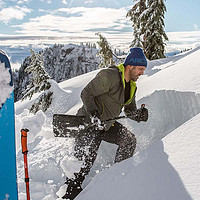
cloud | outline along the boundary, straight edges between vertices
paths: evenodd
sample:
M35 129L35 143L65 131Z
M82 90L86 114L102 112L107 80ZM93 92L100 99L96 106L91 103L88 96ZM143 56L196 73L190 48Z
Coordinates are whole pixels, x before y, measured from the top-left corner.
M52 2L52 0L39 0L42 2L46 2L47 4L51 4Z
M6 5L15 4L16 5L17 3L17 5L30 3L32 0L8 0L10 1L6 0L0 0L0 8L2 3L4 5L8 4Z
M18 5L26 3L28 3L32 0L21 0L17 1L17 3Z
M81 34L82 33L88 34L95 31L101 31L101 29L105 31L119 31L124 28L131 26L126 18L127 9L125 8L117 9L111 8L95 7L91 8L81 7L75 7L71 8L62 8L52 11L51 14L46 14L42 16L34 18L31 18L29 22L24 23L20 25L16 25L13 27L21 28L16 32L29 35L33 33L36 35L43 35L48 34L52 35L59 34L61 35L69 33Z
M199 28L197 24L194 24L194 26L195 30L199 30Z
M0 8L6 3L1 0L0 1Z
M194 48L198 46L200 46L200 31L189 31L185 32L167 32L167 37L168 35L169 41L165 43L167 44L166 48L166 52L173 52L180 51L185 49Z
M66 5L68 4L66 0L62 0L62 3Z
M86 0L84 3L86 4L93 3L93 0Z
M14 19L22 20L26 14L31 12L32 10L25 7L14 6L14 7L3 8L0 12L0 21L1 21L6 24L10 21Z
M94 33L90 35L90 34L79 34L77 35L73 33L63 33L63 35L59 37L54 32L54 36L49 36L46 33L45 36L36 36L14 35L16 36L10 35L6 35L0 34L1 46L6 46L6 49L9 45L12 49L15 48L19 48L24 47L29 49L34 47L35 48L44 48L49 45L57 43L58 44L67 44L69 43L80 44L80 42L84 42L84 43L88 42L95 43L100 39ZM194 48L200 46L200 31L189 31L187 32L167 32L167 36L169 37L169 41L166 44L166 52L168 53L177 52L186 49ZM114 47L127 52L133 38L133 32L123 32L117 33L113 31L113 33L102 33L108 40L110 44ZM53 32L49 32L50 34ZM36 34L31 34L34 35Z

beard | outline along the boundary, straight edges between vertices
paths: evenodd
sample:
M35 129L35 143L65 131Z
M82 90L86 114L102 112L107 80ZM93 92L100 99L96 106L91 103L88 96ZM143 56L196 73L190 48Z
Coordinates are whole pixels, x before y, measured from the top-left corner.
M135 81L137 81L140 75L140 74L135 72L135 69L132 69L130 72L130 80Z

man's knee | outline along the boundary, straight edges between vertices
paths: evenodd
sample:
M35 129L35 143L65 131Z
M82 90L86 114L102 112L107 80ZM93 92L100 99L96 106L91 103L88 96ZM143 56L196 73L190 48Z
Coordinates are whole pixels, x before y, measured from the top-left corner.
M129 131L129 135L128 133L125 139L124 137L124 141L119 145L115 159L115 162L121 162L121 161L129 158L133 156L136 146L136 139L135 135L130 132Z

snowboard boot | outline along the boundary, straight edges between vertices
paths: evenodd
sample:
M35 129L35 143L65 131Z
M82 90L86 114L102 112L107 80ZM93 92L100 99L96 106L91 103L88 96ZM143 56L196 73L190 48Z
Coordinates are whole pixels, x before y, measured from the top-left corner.
M77 195L83 190L80 183L79 183L75 181L71 180L72 181L67 182L68 185L66 193L62 198L65 199L70 200L74 200Z

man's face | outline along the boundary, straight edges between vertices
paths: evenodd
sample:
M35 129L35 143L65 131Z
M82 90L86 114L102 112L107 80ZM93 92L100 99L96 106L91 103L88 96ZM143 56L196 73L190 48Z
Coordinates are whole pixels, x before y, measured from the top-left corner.
M134 81L138 81L136 80L140 77L139 76L144 74L144 70L146 69L145 66L131 66L130 69L129 74L130 76L130 80Z

